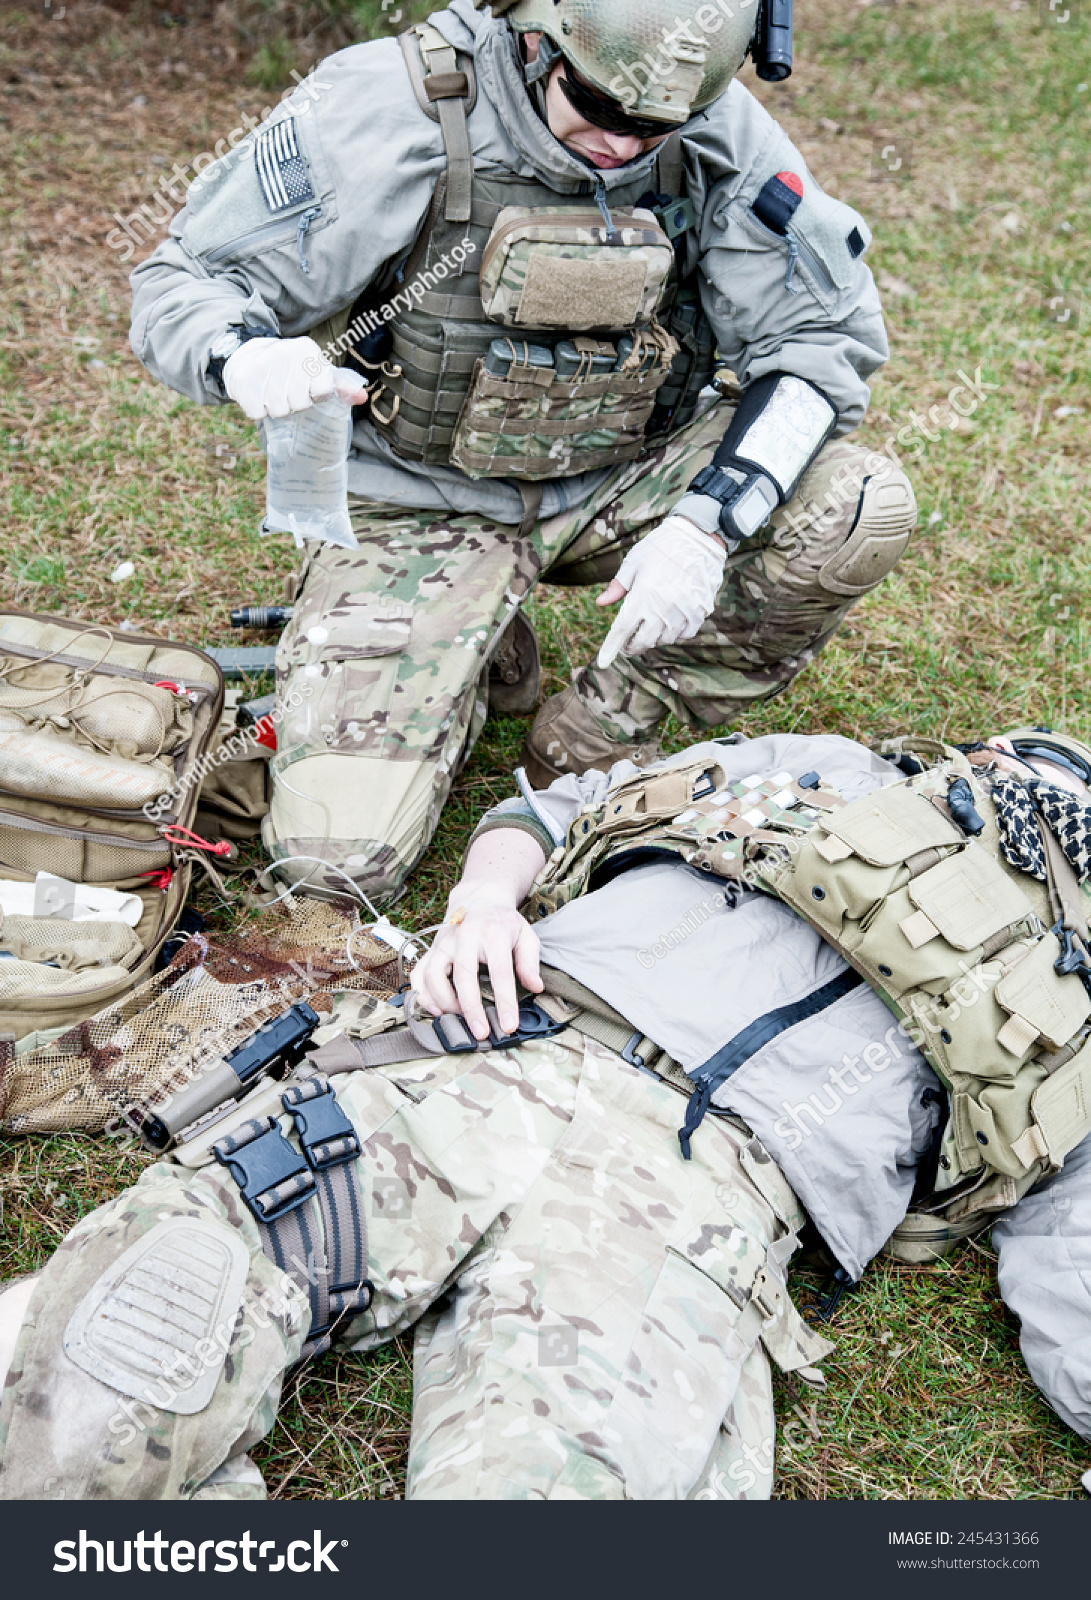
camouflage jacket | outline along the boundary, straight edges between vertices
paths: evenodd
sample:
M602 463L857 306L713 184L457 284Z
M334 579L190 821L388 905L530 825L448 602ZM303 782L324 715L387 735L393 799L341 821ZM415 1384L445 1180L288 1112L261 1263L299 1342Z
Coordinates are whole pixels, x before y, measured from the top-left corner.
M418 237L446 162L441 127L422 114L397 41L389 39L350 47L321 64L275 112L270 124L223 153L193 184L168 240L134 271L133 349L159 380L203 403L224 400L207 369L211 345L230 325L263 325L294 337L346 312L369 283L381 294L401 291L395 275ZM823 193L785 133L738 81L721 100L686 126L683 143L687 193L696 209L700 294L723 360L744 384L769 371L789 371L820 385L837 405L843 432L859 424L868 405L867 379L889 354L871 272L846 240L866 237L866 226L851 208ZM473 54L479 93L469 121L475 171L538 181L564 197L588 193L588 168L551 136L532 107L519 72L507 24L477 12L468 0L456 0L432 19L453 45ZM521 519L522 503L515 485L503 479L475 483L455 468L403 463L369 423L356 427L350 473L351 492L386 503ZM768 180L786 169L799 175L803 191L791 242L762 226L751 207ZM583 502L607 469L546 485L543 516ZM602 177L607 190L628 187L655 163L654 153Z

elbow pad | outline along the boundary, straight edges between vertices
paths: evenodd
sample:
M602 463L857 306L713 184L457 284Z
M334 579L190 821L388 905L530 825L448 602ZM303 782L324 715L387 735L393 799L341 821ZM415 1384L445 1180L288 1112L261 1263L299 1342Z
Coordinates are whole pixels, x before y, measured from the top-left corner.
M807 380L788 374L768 374L754 381L744 395L710 466L703 469L689 486L689 493L706 495L719 503L719 530L734 545L755 535L778 507L789 502L803 476L838 424L838 412L824 392Z

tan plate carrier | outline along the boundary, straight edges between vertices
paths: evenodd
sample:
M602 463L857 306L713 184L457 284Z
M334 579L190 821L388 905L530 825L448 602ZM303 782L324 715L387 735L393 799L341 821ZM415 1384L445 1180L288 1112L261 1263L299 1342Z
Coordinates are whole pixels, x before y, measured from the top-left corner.
M1062 945L1052 927L1063 922L1085 937L1089 894L1053 843L1050 885L1043 884L1004 861L990 783L957 749L905 740L928 766L922 773L848 804L832 790L762 784L747 794L707 761L634 778L579 815L544 869L522 909L533 922L587 890L598 870L634 849L670 850L698 870L772 893L804 917L870 983L935 1070L950 1094L950 1110L934 1193L908 1219L904 1251L895 1240L892 1252L908 1260L933 1259L959 1236L976 1230L1051 1170L1091 1131L1091 997L1079 974L1056 971ZM985 830L971 838L952 819L945 796L956 777L968 781Z

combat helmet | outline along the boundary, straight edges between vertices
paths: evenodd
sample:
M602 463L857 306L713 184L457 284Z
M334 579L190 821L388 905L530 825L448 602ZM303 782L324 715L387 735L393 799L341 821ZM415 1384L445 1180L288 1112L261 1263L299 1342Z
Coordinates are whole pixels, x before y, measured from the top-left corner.
M791 0L711 0L546 0L492 0L492 15L504 15L517 33L541 32L544 42L537 62L527 73L528 84L537 80L562 56L591 89L616 102L635 119L678 126L723 95L753 46L760 76L783 78L791 71Z
M1031 727L1022 727L1005 733L1004 737L1010 741L1017 755L1025 761L1037 758L1050 761L1073 774L1091 789L1091 747L1068 735L1057 732L1043 725Z

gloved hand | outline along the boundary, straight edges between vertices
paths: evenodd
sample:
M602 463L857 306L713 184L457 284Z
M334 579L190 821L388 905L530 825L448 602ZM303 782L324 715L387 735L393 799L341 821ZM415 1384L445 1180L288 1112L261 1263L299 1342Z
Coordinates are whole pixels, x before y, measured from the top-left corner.
M284 417L336 394L347 404L362 404L367 397L367 386L359 374L349 369L335 368L312 339L302 337L286 340L263 338L248 340L232 353L223 367L223 387L251 420L257 421L267 416Z
M632 655L694 637L713 609L721 585L727 552L723 544L681 515L672 513L626 555L615 579L597 600L600 606L612 604L624 596L624 602L596 658L600 667L608 667L619 654Z

